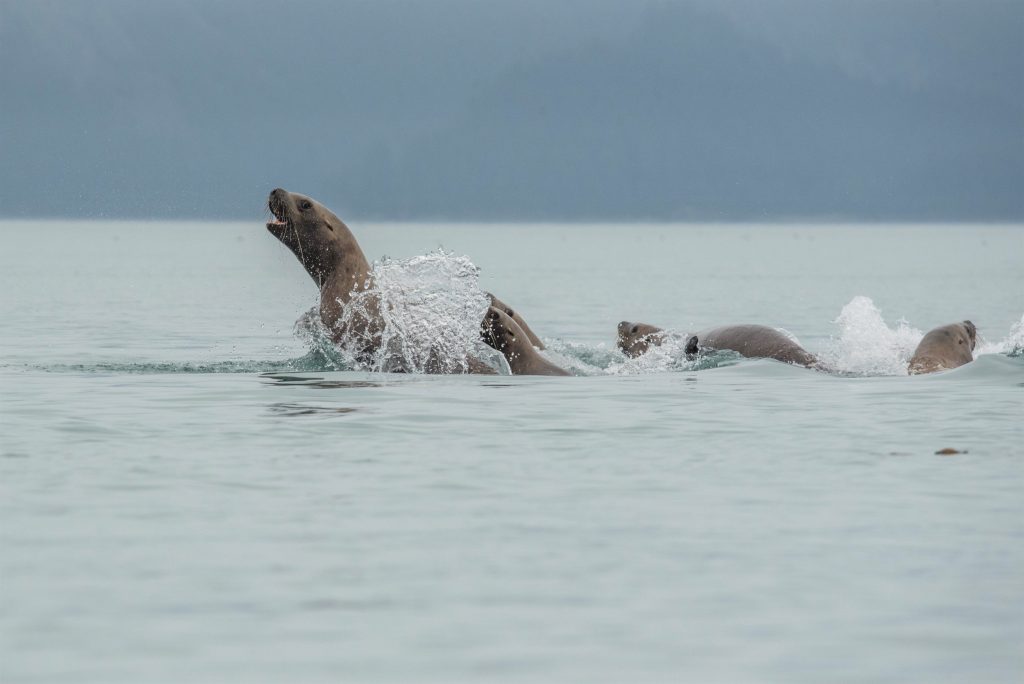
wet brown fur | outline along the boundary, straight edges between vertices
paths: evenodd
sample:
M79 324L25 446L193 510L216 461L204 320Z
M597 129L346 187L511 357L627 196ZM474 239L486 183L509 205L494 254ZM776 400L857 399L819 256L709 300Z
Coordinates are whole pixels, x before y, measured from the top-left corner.
M976 345L976 327L970 320L938 327L928 332L918 345L908 365L908 373L912 375L930 373L955 368L973 361L973 351Z
M731 350L749 358L771 358L788 363L809 367L819 367L820 363L816 358L787 336L775 329L767 326L751 324L743 324L717 327L703 330L688 336L687 350ZM618 325L618 347L628 356L634 358L646 352L651 346L662 344L667 336L663 330L648 324L623 321Z
M490 346L503 354L508 362L513 375L547 375L568 376L569 372L553 364L542 356L519 325L504 310L491 306L488 311L481 325L481 337Z

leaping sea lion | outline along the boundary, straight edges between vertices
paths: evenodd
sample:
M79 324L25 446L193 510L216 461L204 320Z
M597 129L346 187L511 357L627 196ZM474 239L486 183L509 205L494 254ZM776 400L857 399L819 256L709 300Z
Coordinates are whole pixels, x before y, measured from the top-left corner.
M973 353L976 343L977 328L969 319L961 322L938 327L925 334L915 351L908 365L908 373L912 375L930 373L955 368L973 361Z
M781 332L768 326L748 324L715 327L686 335L686 355L693 355L702 350L732 350L747 358L770 358L797 365L816 368L821 366L819 360ZM666 340L668 334L662 329L648 324L623 321L618 326L618 346L628 357L635 358L646 352L652 345L659 346Z
M368 288L371 283L371 267L354 236L344 222L328 209L311 198L279 188L269 193L268 206L276 220L267 223L267 230L293 252L320 290L320 313L322 322L333 333L336 342L349 331L339 329L338 324L343 308L351 299L355 290ZM375 328L379 334L379 321L363 320L358 323L366 329L359 331L371 338Z
M504 310L491 306L481 325L481 337L487 344L503 354L508 362L513 375L542 375L567 376L571 374L541 356L521 327Z
M367 302L365 312L348 320L341 316L356 292L370 288L372 284L371 267L354 236L346 224L327 208L309 197L279 188L271 192L268 199L268 207L275 220L266 223L268 231L292 251L320 290L320 316L336 344L344 338L359 341L363 348L355 350L358 356L367 358L380 347L383 322L374 301ZM468 370L472 373L494 374L494 369L478 359L469 357ZM503 310L513 311L490 294L492 302L500 305ZM529 329L521 317L515 314L523 329ZM530 331L534 344L544 347ZM444 364L435 364L438 372L445 370Z

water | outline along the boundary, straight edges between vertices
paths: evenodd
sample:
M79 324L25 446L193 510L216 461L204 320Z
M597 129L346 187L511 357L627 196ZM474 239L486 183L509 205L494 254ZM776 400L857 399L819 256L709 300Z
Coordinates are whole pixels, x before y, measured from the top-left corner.
M0 310L5 324L0 361L0 680L5 682L352 681L1017 681L1024 667L1024 333L1024 229L1012 226L353 225L370 258L391 255L393 281L422 293L448 281L464 302L474 297L461 254L479 267L479 284L521 310L556 359L581 377L549 378L394 375L350 370L303 316L316 301L315 286L261 224L6 223L0 224ZM615 324L625 318L685 331L734 321L780 325L837 367L834 375L726 354L691 363L669 353L629 362L614 350ZM907 378L904 361L925 329L968 317L983 335L976 362L947 373ZM442 329L467 330L456 306L425 298ZM454 333L453 354L470 343Z

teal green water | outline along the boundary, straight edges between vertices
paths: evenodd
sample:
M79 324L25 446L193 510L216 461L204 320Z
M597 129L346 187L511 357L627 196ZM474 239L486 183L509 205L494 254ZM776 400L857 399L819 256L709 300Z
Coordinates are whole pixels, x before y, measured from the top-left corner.
M1024 229L1014 226L352 225L369 257L412 257L442 246L480 266L479 284L519 308L550 347L550 357L581 377L547 378L390 375L348 369L294 322L316 302L315 286L261 224L0 223L0 309L5 325L0 357L0 676L3 682L394 681L1011 682L1024 669ZM615 324L626 318L682 330L747 321L781 326L837 367L835 375L724 355L692 365L667 354L629 363L614 350ZM945 374L907 378L904 361L925 329L968 317L983 335L975 362ZM946 446L966 453L936 456Z

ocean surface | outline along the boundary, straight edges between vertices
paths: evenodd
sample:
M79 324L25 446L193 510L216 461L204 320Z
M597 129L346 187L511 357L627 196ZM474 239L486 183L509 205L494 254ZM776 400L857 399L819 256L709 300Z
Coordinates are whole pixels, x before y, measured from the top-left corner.
M520 311L549 346L548 356L577 377L431 376L356 368L316 331L314 283L257 218L247 223L1 222L0 232L0 682L17 682L1020 682L1024 666L1024 227L975 225L589 225L351 224L392 295L413 303L395 314L394 335L472 346L481 288L493 292ZM615 350L615 326L623 318L686 331L732 322L778 325L831 364L831 374L721 353L690 362L670 348L630 362ZM953 371L909 378L905 363L924 330L967 318L978 326L976 361ZM409 326L427 317L429 332Z

